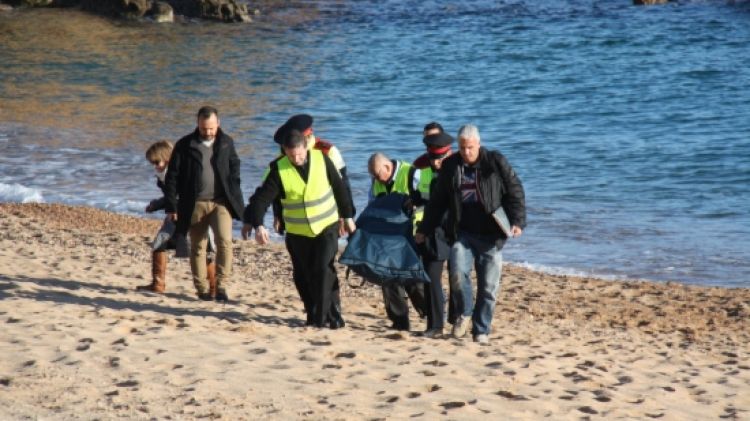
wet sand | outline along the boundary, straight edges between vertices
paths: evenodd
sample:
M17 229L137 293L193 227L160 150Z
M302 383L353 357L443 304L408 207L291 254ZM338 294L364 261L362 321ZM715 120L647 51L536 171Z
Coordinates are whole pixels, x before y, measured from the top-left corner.
M148 243L160 223L89 208L38 204L1 204L0 209L0 377L0 419L438 419L750 419L750 289L731 289L666 283L613 281L538 273L506 264L489 346L455 338L427 339L418 335L425 323L413 316L411 333L389 330L378 289L368 286L356 289L342 282L345 328L338 330L305 328L303 310L291 280L291 269L283 245L259 247L254 242L235 240L235 264L228 305L196 300L187 260L169 258L166 295L135 292L135 286L149 282L150 254Z

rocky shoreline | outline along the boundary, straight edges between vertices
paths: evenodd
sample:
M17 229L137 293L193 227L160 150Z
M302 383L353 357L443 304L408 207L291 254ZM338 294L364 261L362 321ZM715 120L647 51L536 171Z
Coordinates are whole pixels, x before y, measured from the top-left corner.
M176 16L232 23L241 23L252 22L254 16L259 14L260 10L256 8L251 8L244 2L237 0L0 0L0 12L8 12L16 8L74 8L111 18L131 20L138 19L150 19L157 22L174 22Z

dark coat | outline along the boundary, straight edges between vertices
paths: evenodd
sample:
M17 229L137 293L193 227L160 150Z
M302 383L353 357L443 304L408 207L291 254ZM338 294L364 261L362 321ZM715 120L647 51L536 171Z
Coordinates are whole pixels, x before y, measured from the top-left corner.
M525 194L520 180L508 161L501 153L480 147L477 172L477 180L479 199L486 213L490 215L501 206L505 211L511 224L522 228L526 228ZM450 242L454 242L457 238L461 214L461 168L463 164L463 160L460 154L456 153L444 160L435 186L431 193L430 200L426 206L424 219L417 231L427 235L432 234L437 226L441 225L443 214L447 209L448 215L446 234ZM500 233L498 240L505 240L504 234Z
M199 134L197 128L194 132L184 137L177 142L171 156L165 182L165 195L167 199L166 212L171 213L176 212L178 216L176 232L183 234L187 233L199 190L201 177L203 169L200 151L191 146L191 141L199 139ZM211 161L217 183L217 188L221 189L226 202L227 207L233 218L239 220L242 214L244 202L240 184L240 161L235 149L233 139L219 129L213 147L213 155Z

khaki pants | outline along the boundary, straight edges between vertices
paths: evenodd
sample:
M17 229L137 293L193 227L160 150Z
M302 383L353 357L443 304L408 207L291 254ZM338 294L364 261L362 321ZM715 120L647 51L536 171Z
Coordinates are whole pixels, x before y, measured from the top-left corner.
M208 231L209 227L213 230L216 244L216 269L217 291L223 291L228 283L231 276L232 268L232 216L222 201L205 201L201 200L196 202L191 219L189 233L191 242L190 263L193 277L193 281L198 293L203 294L208 292L206 261L206 246L208 239Z

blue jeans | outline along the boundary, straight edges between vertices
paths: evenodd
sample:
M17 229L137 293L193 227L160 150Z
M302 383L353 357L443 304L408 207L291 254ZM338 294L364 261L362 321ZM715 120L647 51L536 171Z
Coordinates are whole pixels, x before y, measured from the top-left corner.
M472 335L489 334L497 295L500 287L502 264L502 246L496 246L494 238L468 233L461 231L451 249L450 260L451 264L449 277L451 284L452 290L457 296L456 313L466 318L472 316ZM473 303L472 281L470 275L473 266L476 271L477 285L476 304Z

